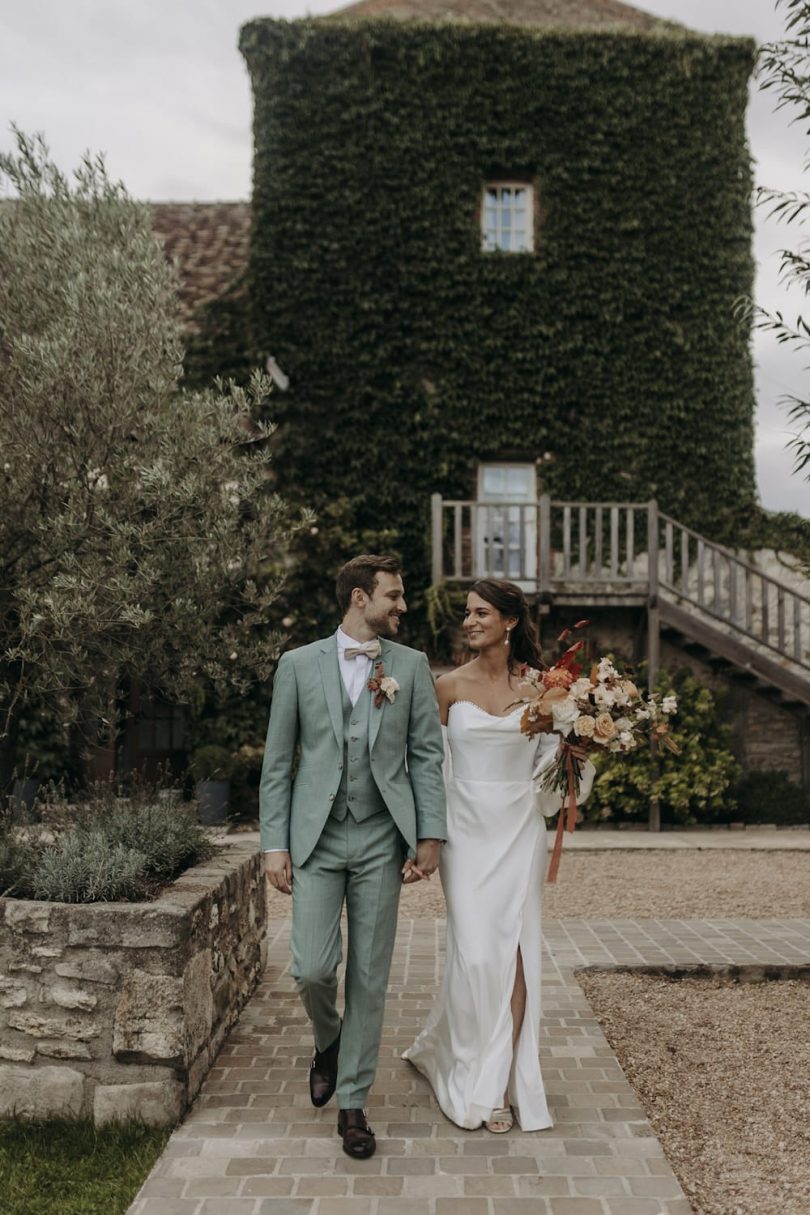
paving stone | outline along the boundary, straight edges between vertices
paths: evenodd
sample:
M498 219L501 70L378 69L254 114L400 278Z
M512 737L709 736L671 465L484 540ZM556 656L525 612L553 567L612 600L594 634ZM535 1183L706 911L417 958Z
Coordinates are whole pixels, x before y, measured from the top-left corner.
M464 1198L438 1198L436 1205L436 1215L489 1215L489 1204L487 1198L462 1197Z
M137 1215L196 1215L200 1206L199 1200L195 1199L148 1198L137 1206Z
M264 1176L250 1176L241 1182L241 1191L242 1196L265 1197L269 1196L278 1197L291 1195L296 1180L290 1177Z
M373 1199L359 1196L354 1196L350 1198L320 1198L318 1205L318 1215L371 1215Z
M246 1198L230 1197L226 1198L218 1197L204 1199L196 1215L254 1215L256 1204L254 1198Z

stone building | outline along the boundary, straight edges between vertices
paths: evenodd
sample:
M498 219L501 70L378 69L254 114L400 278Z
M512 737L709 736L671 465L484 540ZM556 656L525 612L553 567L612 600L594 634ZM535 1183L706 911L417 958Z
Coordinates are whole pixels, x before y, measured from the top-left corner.
M752 290L750 169L743 122L755 47L747 39L704 37L612 0L363 0L326 18L291 22L257 20L243 28L241 42L254 89L255 183L251 208L156 208L155 219L198 305L188 363L191 380L276 360L290 380L273 402L278 487L332 519L340 552L318 547L304 597L354 548L381 545L404 554L415 620L442 606L452 616L469 581L484 574L514 578L531 594L547 637L574 614L592 616L594 645L667 665L689 662L708 682L732 683L738 742L745 763L809 780L810 606L806 581L757 503L753 467L753 388L748 335L733 318L733 301ZM218 242L229 267L198 294ZM434 655L453 648L451 628Z

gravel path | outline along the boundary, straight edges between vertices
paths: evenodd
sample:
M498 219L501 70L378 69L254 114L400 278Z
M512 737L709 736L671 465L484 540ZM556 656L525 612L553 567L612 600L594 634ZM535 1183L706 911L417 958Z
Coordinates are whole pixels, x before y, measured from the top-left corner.
M628 850L603 852L571 852L563 856L556 885L544 887L544 914L550 918L574 917L583 919L636 918L710 919L715 918L805 918L810 916L810 852ZM438 875L429 881L403 887L399 914L404 918L447 915ZM290 898L268 890L271 915L290 914Z
M684 1189L697 1215L809 1215L810 1203L810 981L779 981L751 984L696 979L672 980L651 976L587 972L578 978Z

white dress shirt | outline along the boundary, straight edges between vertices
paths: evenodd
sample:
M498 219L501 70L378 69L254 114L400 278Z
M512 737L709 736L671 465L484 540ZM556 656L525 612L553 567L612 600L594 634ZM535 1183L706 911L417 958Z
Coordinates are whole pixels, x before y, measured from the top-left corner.
M354 647L359 644L357 640L350 637L338 626L336 635L338 654L338 663L344 687L353 706L356 704L372 673L373 660L364 655L360 655L350 658L345 658L345 651L347 647ZM265 852L286 851L281 849L269 849Z
M346 658L345 651L348 647L355 647L360 643L346 634L339 626L336 633L339 667L344 687L353 706L356 704L372 673L373 660L364 655L360 655L350 658Z

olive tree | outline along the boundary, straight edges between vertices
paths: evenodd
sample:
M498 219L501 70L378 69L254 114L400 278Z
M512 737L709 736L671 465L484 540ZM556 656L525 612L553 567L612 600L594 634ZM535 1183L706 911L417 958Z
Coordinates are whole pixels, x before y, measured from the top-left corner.
M71 179L53 165L44 142L15 130L16 149L0 158L5 197L0 206L0 791L8 788L15 768L17 725L28 701L47 701L91 735L99 722L112 722L116 693L128 679L183 703L202 682L222 691L244 691L270 673L282 639L270 626L290 535L305 521L272 492L267 441L272 427L249 422L264 406L270 383L257 372L246 389L218 384L212 391L181 391L182 350L175 274L152 233L149 210L109 178L102 160L86 157Z
M761 46L757 71L761 89L772 91L776 97L775 110L790 109L794 111L792 121L805 124L805 134L810 135L810 2L806 0L776 0L776 7L786 10L786 38ZM779 311L772 313L749 304L746 313L753 314L755 327L772 331L778 342L802 351L810 350L810 318L799 315L791 322ZM810 193L778 190L761 187L756 192L757 203L770 209L769 214L802 230L810 212ZM810 480L810 400L788 395L786 402L791 420L800 427L789 442L796 458L795 469ZM810 292L810 248L805 238L795 248L781 250L781 272L784 283L797 287L804 296ZM809 157L804 166L805 171L810 163Z

